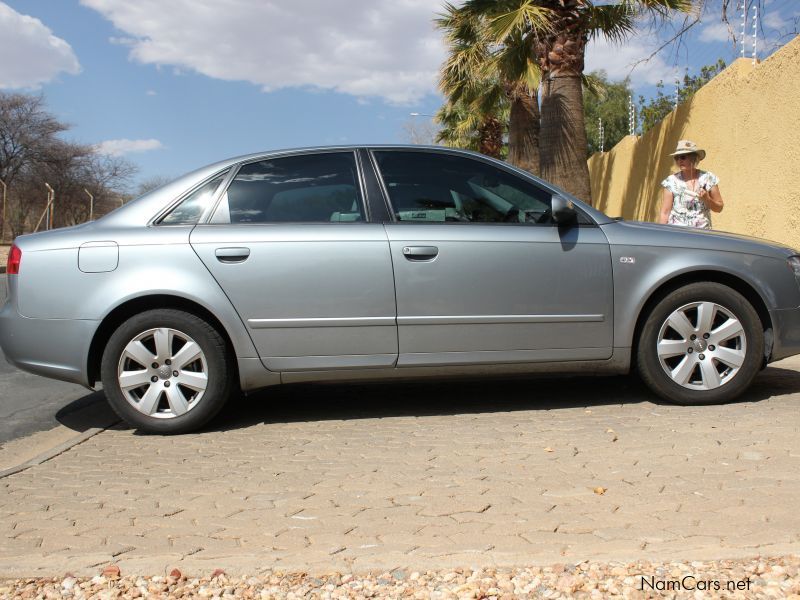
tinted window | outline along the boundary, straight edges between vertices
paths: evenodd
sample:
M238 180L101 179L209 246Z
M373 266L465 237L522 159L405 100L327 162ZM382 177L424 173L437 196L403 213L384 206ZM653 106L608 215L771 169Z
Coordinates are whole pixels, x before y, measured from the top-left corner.
M159 221L160 224L178 225L179 224L196 224L208 206L216 191L227 175L228 170L202 185L189 195L168 214Z
M321 154L278 158L244 165L239 171L227 190L227 203L221 210L227 210L229 218L213 220L234 223L324 222L362 221L364 216L359 192L355 156L351 153L325 153Z
M468 158L443 154L397 151L377 151L375 154L396 218L401 221L550 223L551 192L480 161Z

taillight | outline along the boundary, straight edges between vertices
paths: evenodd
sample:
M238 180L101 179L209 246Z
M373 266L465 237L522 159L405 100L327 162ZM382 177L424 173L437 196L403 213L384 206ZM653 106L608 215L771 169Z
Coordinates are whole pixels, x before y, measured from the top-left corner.
M12 245L9 252L6 271L8 275L14 275L19 274L20 264L21 264L22 252L16 245Z

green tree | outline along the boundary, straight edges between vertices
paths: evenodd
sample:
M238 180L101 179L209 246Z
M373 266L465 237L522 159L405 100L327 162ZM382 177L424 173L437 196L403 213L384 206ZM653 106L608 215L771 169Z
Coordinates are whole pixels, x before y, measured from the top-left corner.
M500 44L516 33L525 38L531 37L533 54L538 62L543 81L542 88L540 144L540 163L542 176L584 200L592 202L586 154L587 145L584 112L583 81L586 44L590 39L600 36L615 42L623 42L635 29L641 17L646 16L656 20L666 19L676 11L688 12L693 6L693 0L618 0L614 3L599 5L590 0L467 0L463 7L467 12L487 18L494 42Z
M440 72L440 87L449 100L439 114L439 121L443 127L439 139L446 144L472 148L494 157L500 157L504 152L503 136L508 134L508 161L535 174L539 172L539 109L538 100L539 74L537 65L532 58L532 37L522 35L522 31L515 31L499 42L491 38L488 18L480 13L446 4L445 11L437 21L437 26L444 31L448 49L448 56Z
M498 106L495 110L487 111L475 110L472 105L460 99L448 102L440 108L436 115L436 120L440 126L436 137L436 141L446 146L466 149L476 151L495 158L505 158L503 139L506 130L507 110L503 107Z
M141 196L159 188L175 179L175 177L163 175L154 175L139 182L135 190L135 197Z
M70 225L85 221L89 214L89 199L87 191L93 195L97 208L101 207L123 187L135 170L134 166L123 159L103 156L92 146L65 141L59 136L70 128L47 111L43 97L38 95L0 93L0 177L8 187L7 223L0 223L0 230L9 229L13 237L33 228L46 205L45 181L55 189L56 195L54 215L56 226Z
M643 134L659 123L675 108L675 94L665 94L665 85L663 81L659 81L656 85L656 96L647 100L643 96L639 96L639 118ZM699 75L691 76L685 74L678 90L678 103L684 102L693 96L698 90L726 68L726 63L720 58L715 64L702 67Z
M584 102L585 122L588 156L600 150L598 135L598 118L602 120L604 131L604 149L609 150L629 133L629 99L632 94L628 78L621 82L610 82L605 71L597 71L589 75L596 81L595 90L588 93L584 90Z

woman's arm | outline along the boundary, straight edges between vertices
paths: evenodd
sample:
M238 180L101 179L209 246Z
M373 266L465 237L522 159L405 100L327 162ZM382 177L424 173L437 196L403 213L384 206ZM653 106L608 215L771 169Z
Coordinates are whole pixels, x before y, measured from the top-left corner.
M663 224L667 224L671 210L672 210L673 204L674 199L673 194L669 189L665 188L663 193L661 206L658 223Z
M715 185L709 190L702 189L699 196L705 203L711 211L719 213L723 210L724 204L718 185Z

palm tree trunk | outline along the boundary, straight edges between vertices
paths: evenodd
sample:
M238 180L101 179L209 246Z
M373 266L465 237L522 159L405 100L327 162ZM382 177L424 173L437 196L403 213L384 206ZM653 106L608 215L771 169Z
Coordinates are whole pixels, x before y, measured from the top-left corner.
M582 200L591 203L591 192L586 152L587 144L584 120L584 110L581 78L579 74L553 76L545 85L547 91L543 99L541 113L541 174L542 178L555 184Z
M479 137L479 152L483 154L497 159L501 158L501 154L503 143L502 137L503 131L503 126L500 120L493 116L487 115L479 127L478 131Z
M509 123L509 146L508 161L513 165L528 171L536 175L540 175L540 115L538 101L538 92L529 90L525 85L512 96Z
M544 87L541 114L541 163L542 177L563 188L582 200L591 203L591 194L586 152L587 146L584 119L583 93L581 78L585 62L585 48L588 36L581 12L587 8L587 0L544 0L545 5L556 14L553 33L542 38L536 46L536 53L543 73Z

